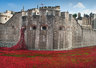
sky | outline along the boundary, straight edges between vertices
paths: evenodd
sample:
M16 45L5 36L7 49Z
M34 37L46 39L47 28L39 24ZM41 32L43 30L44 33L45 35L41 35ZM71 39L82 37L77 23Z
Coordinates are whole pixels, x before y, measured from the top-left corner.
M61 11L68 11L68 12L73 14L76 13L81 12L83 14L87 14L92 13L90 12L96 13L96 0L0 0L0 12L5 12L6 10L10 10L18 12L19 10L20 12L24 5L25 10L32 9L32 8L36 8L38 4L39 7L43 6L41 5L42 3L43 5L44 6L60 6L61 7Z

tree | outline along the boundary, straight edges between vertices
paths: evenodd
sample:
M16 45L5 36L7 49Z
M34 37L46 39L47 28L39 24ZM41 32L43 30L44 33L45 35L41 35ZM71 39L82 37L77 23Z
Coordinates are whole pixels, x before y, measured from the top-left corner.
M73 14L73 16L76 20L77 15L78 14Z

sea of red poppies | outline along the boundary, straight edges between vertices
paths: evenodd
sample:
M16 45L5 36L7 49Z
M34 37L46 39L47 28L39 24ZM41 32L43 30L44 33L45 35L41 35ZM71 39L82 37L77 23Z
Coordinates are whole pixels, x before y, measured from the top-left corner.
M94 47L88 47L76 49L63 51L41 51L25 50L16 50L12 51L0 50L0 68L96 68L96 46L92 46Z

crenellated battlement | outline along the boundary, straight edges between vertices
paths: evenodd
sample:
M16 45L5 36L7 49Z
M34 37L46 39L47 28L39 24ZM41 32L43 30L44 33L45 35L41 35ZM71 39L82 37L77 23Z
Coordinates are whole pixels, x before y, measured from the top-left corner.
M41 9L47 9L56 10L60 10L60 6L53 6L55 7L51 6L46 6L38 8Z

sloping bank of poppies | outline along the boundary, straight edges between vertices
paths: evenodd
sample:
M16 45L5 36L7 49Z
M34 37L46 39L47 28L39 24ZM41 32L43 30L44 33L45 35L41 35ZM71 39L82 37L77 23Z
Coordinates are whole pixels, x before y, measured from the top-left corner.
M22 26L21 31L20 39L17 44L9 48L7 47L0 47L0 50L8 50L6 51L15 50L23 50L27 49L25 43L24 34L25 28L23 27Z
M36 51L22 50L8 51L0 50L0 68L96 68L96 46L92 47L89 47L76 49L72 50L64 51Z

